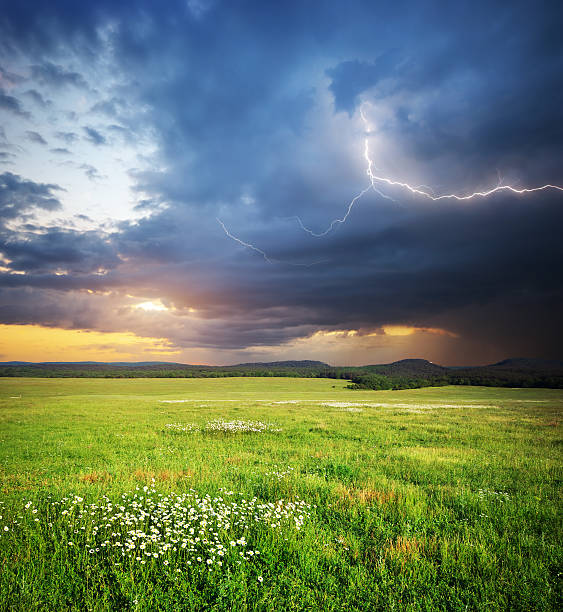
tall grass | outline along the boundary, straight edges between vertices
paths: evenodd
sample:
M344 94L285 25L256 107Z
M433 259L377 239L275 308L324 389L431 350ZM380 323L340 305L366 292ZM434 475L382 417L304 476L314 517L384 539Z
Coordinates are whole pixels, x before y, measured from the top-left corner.
M561 391L449 387L395 392L350 391L341 380L266 379L122 380L0 380L0 455L2 482L0 513L0 606L6 610L394 610L555 610L560 608L561 536Z

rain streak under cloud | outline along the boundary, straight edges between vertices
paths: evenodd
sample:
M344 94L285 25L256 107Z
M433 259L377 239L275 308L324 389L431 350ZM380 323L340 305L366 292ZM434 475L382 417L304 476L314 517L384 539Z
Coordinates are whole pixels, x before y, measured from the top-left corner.
M0 359L59 360L69 357L220 363L311 358L338 364L374 363L419 356L446 364L490 362L511 356L560 357L562 344L563 192L554 188L522 194L503 190L469 200L434 200L393 183L405 183L429 194L469 194L507 184L516 189L563 184L563 49L560 33L563 11L553 3L506 3L240 2L169 2L164 9L151 2L112 3L103 1L92 4L9 5L0 16L0 326Z

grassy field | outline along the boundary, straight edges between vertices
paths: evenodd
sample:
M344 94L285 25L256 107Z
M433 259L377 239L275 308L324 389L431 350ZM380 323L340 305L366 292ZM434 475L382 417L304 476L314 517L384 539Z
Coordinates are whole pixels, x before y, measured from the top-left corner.
M0 462L2 479L0 501L0 607L5 610L561 610L561 421L563 390L446 387L382 392L347 390L345 381L277 378L81 380L77 379L0 379Z

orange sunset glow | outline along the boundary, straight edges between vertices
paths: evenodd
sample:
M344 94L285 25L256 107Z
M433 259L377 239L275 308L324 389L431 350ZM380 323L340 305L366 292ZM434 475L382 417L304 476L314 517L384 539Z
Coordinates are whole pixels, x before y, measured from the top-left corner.
M179 351L172 348L165 339L140 337L130 333L107 333L83 330L71 330L30 325L0 325L0 355L2 360L19 361L122 361L147 360L147 356L157 356L159 360L173 360Z

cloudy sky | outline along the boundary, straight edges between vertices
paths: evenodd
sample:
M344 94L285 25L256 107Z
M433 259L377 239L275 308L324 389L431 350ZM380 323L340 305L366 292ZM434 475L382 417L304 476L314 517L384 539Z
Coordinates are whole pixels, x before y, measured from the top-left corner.
M284 359L318 359L335 364L367 364L420 356L442 364L480 364L516 356L561 357L563 338L563 191L553 187L522 193L506 190L563 185L563 10L557 2L304 1L183 0L122 2L53 0L9 2L0 13L0 360L154 360L217 364ZM500 187L489 195L458 199L440 195L464 196Z

